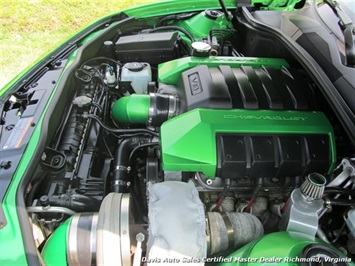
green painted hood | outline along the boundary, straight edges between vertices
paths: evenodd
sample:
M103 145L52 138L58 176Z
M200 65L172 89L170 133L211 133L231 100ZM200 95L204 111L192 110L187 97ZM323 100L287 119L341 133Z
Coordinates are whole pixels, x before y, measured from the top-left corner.
M188 12L199 11L207 9L220 9L221 7L218 0L203 0L199 1L191 0L170 0L166 1L161 1L142 6L127 9L123 12L129 16L135 16L136 18L140 18L157 16L166 14L170 14L184 12ZM244 6L251 7L257 7L261 9L268 10L293 10L295 6L301 0L248 0L244 1L240 0L239 1L231 0L224 0L227 9L232 9L238 7Z

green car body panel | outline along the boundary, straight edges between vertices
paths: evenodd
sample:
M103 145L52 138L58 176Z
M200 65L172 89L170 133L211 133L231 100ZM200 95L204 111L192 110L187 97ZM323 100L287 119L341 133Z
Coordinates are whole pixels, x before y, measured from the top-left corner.
M17 204L16 196L18 189L18 187L27 167L30 163L41 137L42 126L44 117L55 91L54 89L51 97L46 106L39 121L38 122L29 142L23 155L19 165L13 177L9 188L5 196L2 204L6 218L8 222L4 227L0 229L0 238L5 241L0 241L0 264L3 265L11 264L18 265L26 265L26 252L23 244L20 224L18 223ZM74 52L67 62L64 70L75 60L75 54Z
M272 266L281 265L299 265L305 258L302 257L302 252L304 248L310 245L324 244L325 243L316 238L296 232L275 232L277 233L272 233L252 242L232 253L228 256L226 262L219 263L218 266L223 266L232 265L236 266L241 265L249 266L264 265ZM345 262L350 262L350 265L354 265L349 258L344 258Z
M163 1L154 3L140 7L131 8L124 11L127 15L136 17L137 18L143 18L147 17L158 16L164 14L168 15L168 14L184 12L200 11L206 9L219 9L220 7L218 1L210 0L206 0L196 1L192 0L176 1ZM295 6L299 1L297 0L275 0L277 1L269 0L253 0L248 4L251 6L259 6L263 9L268 10L293 10ZM224 1L226 8L235 8L237 2L233 0Z
M44 247L43 248L42 257L47 266L63 265L67 265L67 260L66 256L67 250L67 237L69 229L70 224L72 220L73 219L69 219L66 221L60 226L55 231L48 240Z

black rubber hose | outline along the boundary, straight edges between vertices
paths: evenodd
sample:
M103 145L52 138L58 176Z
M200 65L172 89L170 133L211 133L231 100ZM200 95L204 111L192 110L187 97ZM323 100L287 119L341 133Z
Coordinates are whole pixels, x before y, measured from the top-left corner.
M73 210L75 210L78 212L82 211L80 212L86 211L86 212L90 211L91 212L95 212L99 211L100 205L100 201L99 201L96 199L89 196L84 195L80 194L73 194L75 195L71 195L70 205L68 207Z
M256 197L257 197L262 187L263 182L263 178L258 178L257 183L257 185L254 191L253 192L252 197L245 209L245 212L250 212L250 209L254 202Z
M212 212L218 211L218 210L222 203L225 198L226 197L231 185L230 183L230 179L228 178L227 177L224 181L224 187L221 194L220 198L218 200L216 205L212 211L214 211Z
M231 186L231 183L230 178L226 178L224 182L224 186L223 190L221 194L221 198L225 199L224 198L226 197L229 190Z
M355 200L353 199L350 200L346 199L331 199L327 198L325 201L325 202L327 205L338 206L355 206Z
M114 163L113 177L112 190L113 192L122 193L127 192L128 171L129 161L129 157L131 153L131 151L139 145L139 143L138 139L132 138L128 139L126 139L122 141L119 145L117 149L115 158Z
M325 190L325 194L337 194L348 195L355 196L355 190L351 189L344 188L332 187L326 187Z
M121 129L113 128L109 127L102 123L102 122L98 116L90 114L84 114L83 117L85 118L89 118L93 119L98 122L101 127L107 131L114 133L120 134L133 133L143 133L141 134L147 133L154 136L159 136L159 134L155 132L144 128L140 129Z
M160 19L155 26L157 27L160 26L165 22L171 20L175 20L177 19L177 15L169 15L167 16L166 16Z
M135 152L140 149L146 147L151 147L158 146L159 144L159 142L148 142L150 143L145 143L138 145L131 150L129 157L129 162L131 161Z
M197 12L193 12L191 13L175 15L169 15L162 18L157 22L156 27L160 26L165 22L171 20L185 20L190 18L197 14Z
M186 30L180 27L176 26L160 26L162 27L158 27L150 30L150 32L152 32L164 30L172 30L179 31L185 34L191 41L191 42L195 42L195 40L193 36Z
M39 178L35 178L36 182L34 182L30 191L27 196L26 200L26 204L27 206L31 206L35 197L36 193L40 190L38 190L42 184L42 181L46 179L47 173L42 171L36 176Z
M63 196L59 198L51 198L49 201L50 205L54 206L58 206L65 207L77 212L94 212L99 211L100 205L100 201L92 197L80 194L76 193L72 194L68 197Z
M253 192L253 197L257 197L262 187L263 183L263 178L258 178L257 183L257 185L254 191Z

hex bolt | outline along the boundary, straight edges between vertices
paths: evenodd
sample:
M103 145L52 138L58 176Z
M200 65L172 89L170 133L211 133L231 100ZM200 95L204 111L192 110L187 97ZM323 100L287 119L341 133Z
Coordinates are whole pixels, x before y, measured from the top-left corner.
M9 124L11 125L7 125L5 128L6 131L10 131L16 126L13 124Z
M136 237L137 242L143 242L145 239L145 235L144 234L140 232L140 233L137 234Z
M12 163L11 161L2 161L0 164L0 169L5 169L6 170L10 168Z
M42 207L46 207L49 206L49 197L46 195L44 195L40 197L40 203Z

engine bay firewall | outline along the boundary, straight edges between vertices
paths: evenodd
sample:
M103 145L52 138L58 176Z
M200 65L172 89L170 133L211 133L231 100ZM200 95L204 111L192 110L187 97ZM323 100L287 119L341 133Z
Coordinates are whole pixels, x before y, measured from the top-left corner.
M258 169L263 168L262 176L269 177L273 175L282 176L307 174L316 168L326 172L332 171L335 161L334 134L331 125L323 113L319 112L287 111L255 110L217 110L199 108L183 114L164 123L161 128L161 142L163 171L190 171L203 172L207 177L212 178L216 176L234 178L247 174L254 176L260 176Z

